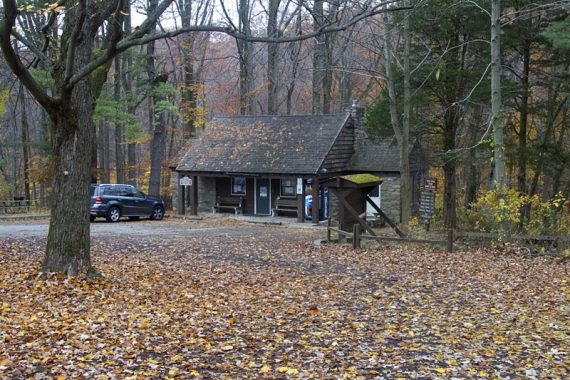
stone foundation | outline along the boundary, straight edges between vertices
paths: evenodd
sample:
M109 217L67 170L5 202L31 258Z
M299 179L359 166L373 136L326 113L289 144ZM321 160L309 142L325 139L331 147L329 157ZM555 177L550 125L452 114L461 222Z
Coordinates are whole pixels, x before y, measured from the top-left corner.
M400 180L399 176L388 177L386 176L382 176L383 180L381 187L381 208L384 213L395 223L400 223Z
M216 179L212 177L198 177L198 212L204 212L211 213L216 201Z

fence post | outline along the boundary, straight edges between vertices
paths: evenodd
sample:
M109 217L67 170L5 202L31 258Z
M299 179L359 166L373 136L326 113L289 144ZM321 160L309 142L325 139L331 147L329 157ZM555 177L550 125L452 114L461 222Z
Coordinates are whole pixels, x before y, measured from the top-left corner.
M360 239L360 225L358 224L354 224L353 227L353 249L357 249L361 248Z
M447 252L452 253L453 251L453 245L454 235L453 230L451 227L449 230L448 228L447 245Z
M327 222L327 243L330 243L331 241L331 229L330 231L331 225L331 218L329 215Z

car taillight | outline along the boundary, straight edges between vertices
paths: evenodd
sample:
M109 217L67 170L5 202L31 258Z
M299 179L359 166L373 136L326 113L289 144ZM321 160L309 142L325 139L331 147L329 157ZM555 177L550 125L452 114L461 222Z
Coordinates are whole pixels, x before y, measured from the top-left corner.
M103 202L102 198L98 197L95 199L95 203L98 204L103 204Z

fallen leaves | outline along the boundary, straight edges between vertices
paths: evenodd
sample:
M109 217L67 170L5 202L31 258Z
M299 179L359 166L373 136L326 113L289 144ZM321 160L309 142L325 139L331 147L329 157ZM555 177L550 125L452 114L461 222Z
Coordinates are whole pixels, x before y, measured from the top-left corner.
M440 251L383 247L356 252L341 246L320 247L279 238L260 240L259 234L272 231L264 225L258 234L238 233L186 238L179 237L117 240L93 239L94 263L106 278L90 282L50 276L46 282L35 280L41 257L41 243L29 240L0 242L0 378L214 378L361 378L568 378L568 287L563 264L547 258L499 257L488 251L448 254ZM299 231L290 230L290 240L299 239Z

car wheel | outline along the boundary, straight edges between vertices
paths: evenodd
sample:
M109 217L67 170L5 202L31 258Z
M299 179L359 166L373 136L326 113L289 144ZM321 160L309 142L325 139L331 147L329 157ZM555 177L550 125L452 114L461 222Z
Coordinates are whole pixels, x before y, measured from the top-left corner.
M92 215L90 215L90 221L93 222L94 221L96 217Z
M152 211L150 218L153 220L162 220L164 216L164 209L160 206L155 206Z
M121 217L120 211L118 207L111 207L108 211L106 216L106 220L109 222L118 222L120 219L120 215Z
M141 218L138 216L131 216L130 215L129 220L133 221L137 221Z

